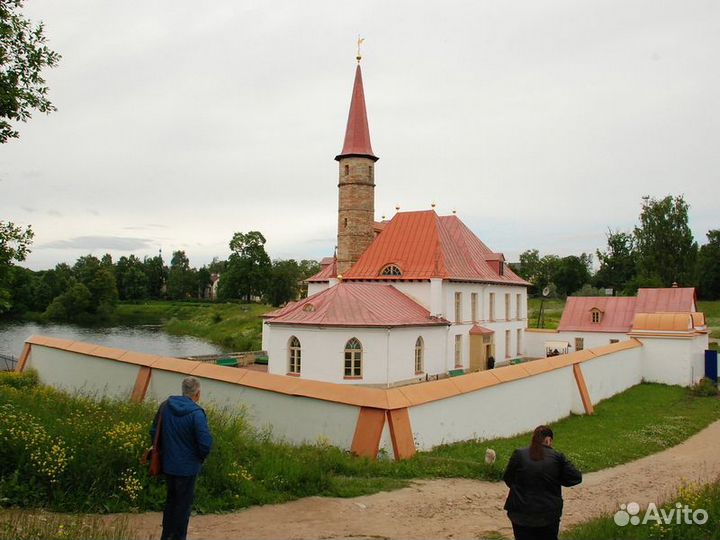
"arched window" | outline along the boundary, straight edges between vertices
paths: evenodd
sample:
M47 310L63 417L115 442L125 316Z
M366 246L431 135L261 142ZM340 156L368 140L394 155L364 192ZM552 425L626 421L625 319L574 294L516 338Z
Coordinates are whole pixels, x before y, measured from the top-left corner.
M295 374L300 374L301 370L301 346L300 342L298 338L293 336L289 339L288 356L288 373Z
M352 338L345 344L344 359L344 376L356 378L362 377L362 346L358 339Z
M349 165L345 165L344 168L344 173L346 176L349 175Z
M382 276L402 276L402 271L398 266L394 264L389 264L382 268L380 275Z
M415 349L415 373L418 374L424 372L424 343L423 339L420 335L416 340Z

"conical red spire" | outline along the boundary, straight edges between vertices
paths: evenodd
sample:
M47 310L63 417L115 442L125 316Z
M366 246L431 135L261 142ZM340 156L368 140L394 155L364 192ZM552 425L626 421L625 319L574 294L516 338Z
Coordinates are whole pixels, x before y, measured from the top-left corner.
M364 94L361 69L359 63L356 72L351 103L349 112L344 144L341 152L335 159L339 161L342 157L357 156L361 156L370 158L376 161L379 159L374 154L371 146Z

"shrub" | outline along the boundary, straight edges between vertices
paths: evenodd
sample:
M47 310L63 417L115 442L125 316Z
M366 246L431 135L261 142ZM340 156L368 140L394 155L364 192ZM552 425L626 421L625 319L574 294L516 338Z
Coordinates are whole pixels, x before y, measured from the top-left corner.
M705 397L717 396L719 392L718 389L717 384L707 377L703 377L703 378L691 387L691 393L696 396Z
M38 384L38 376L36 370L27 370L23 372L0 372L0 387L5 386L17 389L25 389L33 387Z

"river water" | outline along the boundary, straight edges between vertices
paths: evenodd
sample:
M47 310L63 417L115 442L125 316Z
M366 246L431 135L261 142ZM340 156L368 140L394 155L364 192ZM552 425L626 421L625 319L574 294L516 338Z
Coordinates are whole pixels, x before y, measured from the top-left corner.
M165 333L160 327L144 326L86 327L66 324L43 324L28 322L2 322L0 326L0 355L12 355L19 358L25 340L32 335L40 335L93 343L110 347L165 356L180 357L210 354L219 354L226 351L221 348L197 338L186 336L176 336Z

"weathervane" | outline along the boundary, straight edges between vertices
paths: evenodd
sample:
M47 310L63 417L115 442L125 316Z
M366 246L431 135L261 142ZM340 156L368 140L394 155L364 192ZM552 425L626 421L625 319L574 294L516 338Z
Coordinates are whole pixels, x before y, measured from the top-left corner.
M356 58L358 63L359 64L362 58L360 49L361 45L364 41L364 38L361 38L359 34L358 36L357 43L357 54Z

